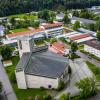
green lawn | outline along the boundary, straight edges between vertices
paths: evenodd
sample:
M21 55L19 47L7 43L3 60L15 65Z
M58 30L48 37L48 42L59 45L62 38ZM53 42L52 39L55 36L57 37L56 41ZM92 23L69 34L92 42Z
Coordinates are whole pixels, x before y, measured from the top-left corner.
M61 41L68 45L72 45L68 42L62 37L63 38L59 38Z
M13 16L14 17L22 19L26 19L27 17L27 19L36 20L38 19L37 15L31 14L18 14L9 16L8 17L10 20Z
M87 61L88 62L86 62L89 68L94 74L95 75L97 80L100 81L100 68L93 64Z
M85 54L88 55L93 58L99 61L100 61L100 58L92 54L90 54L90 53L85 51L81 49L80 51Z
M14 33L19 32L29 31L28 30L27 28L19 28L21 29L17 29L9 30Z
M17 84L11 81L12 84L12 86L17 96L18 100L27 100L26 98L29 96L32 96L33 98L37 95L41 96L41 98L45 95L47 94L48 91L47 90L41 90L41 89L25 89L24 91L23 89L18 89ZM5 68L6 69L6 71L9 77L9 78L11 80L11 77L10 77L13 71L14 72L15 68L19 60L19 57L14 57L12 58L13 65ZM42 100L42 99L41 100Z
M44 40L36 40L34 41L36 45L41 46L39 45L44 45L45 44Z

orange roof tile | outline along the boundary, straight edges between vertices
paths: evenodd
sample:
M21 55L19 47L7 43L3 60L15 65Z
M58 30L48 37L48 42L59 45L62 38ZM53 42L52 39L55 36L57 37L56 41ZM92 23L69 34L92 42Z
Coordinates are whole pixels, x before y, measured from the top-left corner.
M47 23L43 25L42 26L46 29L56 27L62 26L62 24L60 23Z
M68 38L71 40L76 40L88 37L90 37L90 34L83 34L75 36Z
M56 42L55 41L52 45L52 47L56 48L58 50L64 51L65 47L63 44Z
M28 35L32 33L40 32L44 30L40 28L36 29L30 30L29 31L19 32L11 34L6 35L9 37L14 37L24 35Z

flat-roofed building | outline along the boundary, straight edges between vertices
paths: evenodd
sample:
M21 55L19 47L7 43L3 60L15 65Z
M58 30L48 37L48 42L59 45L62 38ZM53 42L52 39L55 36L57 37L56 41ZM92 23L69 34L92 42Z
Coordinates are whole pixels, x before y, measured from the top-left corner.
M47 38L56 36L62 34L63 34L63 28L62 23L58 22L53 22L55 23L44 23L39 27L42 28L43 28L45 32L45 35Z
M100 41L98 41L94 39L89 41L84 42L84 50L100 58Z
M90 40L94 39L94 37L93 37L89 34L80 34L78 35L72 36L68 38L68 42L75 42L80 43Z

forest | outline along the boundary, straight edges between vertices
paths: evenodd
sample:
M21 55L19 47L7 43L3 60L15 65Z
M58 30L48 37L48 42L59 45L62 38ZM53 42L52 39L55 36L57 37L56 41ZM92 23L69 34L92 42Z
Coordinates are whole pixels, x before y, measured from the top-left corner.
M97 6L95 5L100 5L100 0L0 0L0 16L6 16L14 14L23 13L31 12L32 11L36 11L44 9L59 10L74 9L78 9L83 8L90 7L94 5Z

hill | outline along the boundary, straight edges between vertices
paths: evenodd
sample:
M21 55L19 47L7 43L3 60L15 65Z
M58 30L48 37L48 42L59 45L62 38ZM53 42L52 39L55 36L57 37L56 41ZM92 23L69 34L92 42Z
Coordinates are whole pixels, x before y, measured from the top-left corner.
M0 16L5 16L18 13L28 12L36 10L37 12L37 10L48 9L68 9L75 8L73 9L80 8L84 8L89 7L93 5L98 5L100 4L100 0L0 0Z

